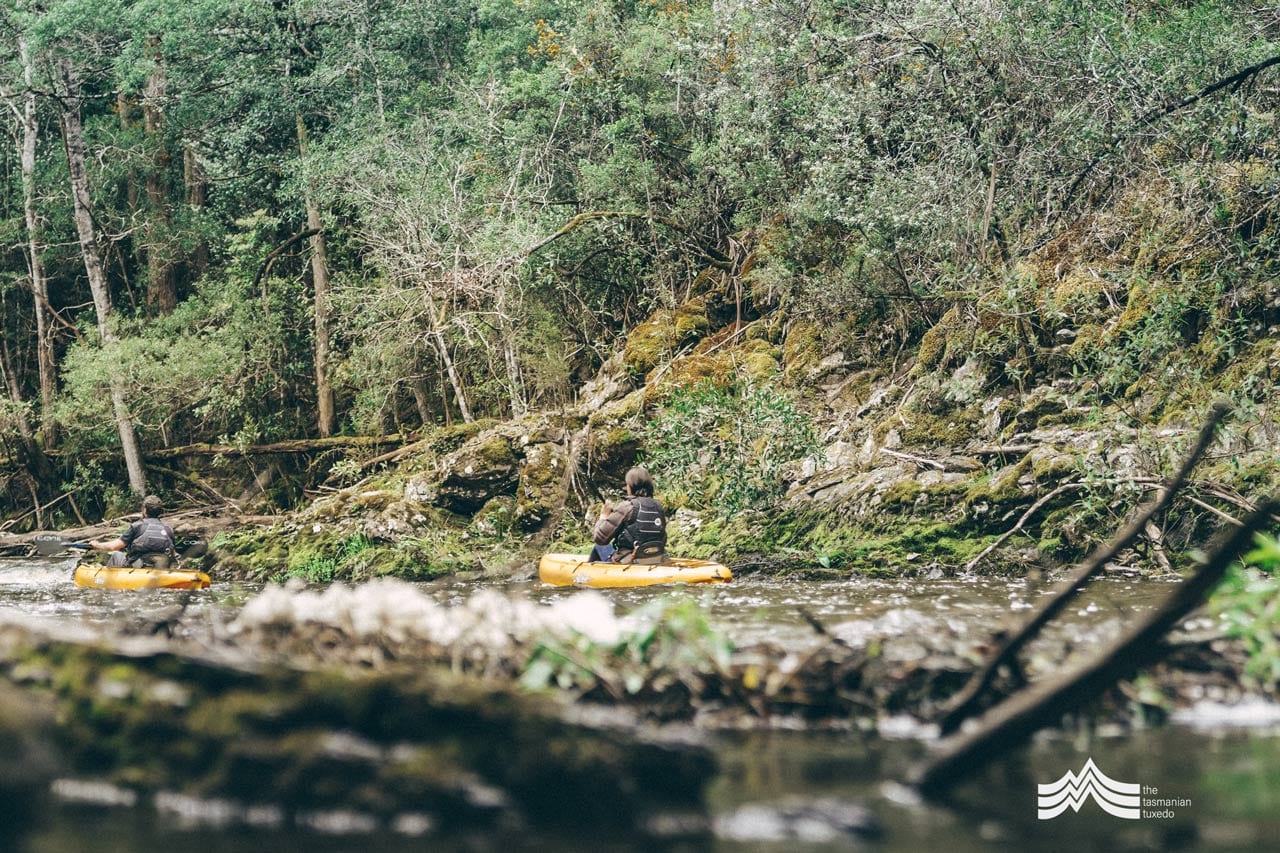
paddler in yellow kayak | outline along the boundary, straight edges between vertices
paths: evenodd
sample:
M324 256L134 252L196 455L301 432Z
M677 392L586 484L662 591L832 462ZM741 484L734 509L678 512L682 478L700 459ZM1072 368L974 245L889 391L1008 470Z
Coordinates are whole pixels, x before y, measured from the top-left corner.
M98 540L87 543L95 550L113 552L106 563L110 567L147 567L166 569L176 560L176 546L172 528L160 520L163 510L162 502L156 495L147 495L142 502L142 518L134 523L117 538L109 540Z
M665 558L666 532L666 518L661 503L654 498L654 482L648 471L642 467L632 467L625 476L627 499L614 506L606 499L594 529L593 539L595 544L589 559L593 562L610 562L628 564L661 565Z

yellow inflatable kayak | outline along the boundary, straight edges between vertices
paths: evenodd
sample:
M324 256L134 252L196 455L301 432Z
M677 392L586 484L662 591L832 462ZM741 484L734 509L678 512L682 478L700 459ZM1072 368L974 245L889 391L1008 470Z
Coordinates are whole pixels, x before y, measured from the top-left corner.
M688 558L668 557L663 565L620 564L604 562L587 562L586 556L574 554L546 554L540 559L539 576L543 582L557 586L581 586L597 588L633 587L671 583L722 583L731 580L732 574L726 566L718 563Z
M74 573L74 581L77 586L107 589L130 590L159 588L164 589L206 589L212 584L208 575L197 570L118 567L82 563L77 566Z

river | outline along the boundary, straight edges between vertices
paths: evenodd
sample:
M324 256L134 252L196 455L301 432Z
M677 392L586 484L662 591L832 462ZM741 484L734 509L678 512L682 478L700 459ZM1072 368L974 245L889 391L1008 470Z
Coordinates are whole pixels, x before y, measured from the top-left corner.
M980 850L1280 850L1280 716L1273 705L1222 708L1209 695L1202 706L1177 714L1171 724L1149 729L1054 732L1044 735L957 790L952 803L924 805L896 781L928 749L923 730L908 719L887 719L878 732L782 730L709 734L721 768L707 790L717 837L679 849L740 850L846 849L975 851ZM976 639L1030 607L1048 584L995 578L817 581L746 577L717 589L622 589L608 594L622 612L662 596L694 596L740 647L762 640L802 651L820 641L802 608L841 638L854 642L863 636L951 636ZM132 807L106 805L107 793L62 784L21 844L33 853L142 851L146 850L309 851L537 848L566 850L633 849L631 840L532 838L522 832L446 839L390 833L352 833L338 822L320 830L228 822L217 804L171 798ZM198 594L81 590L70 584L70 561L0 561L0 619L14 610L71 623L115 624L160 618L184 599L183 630L230 619L259 588L249 584L221 584ZM1127 618L1152 607L1170 589L1166 582L1108 579L1098 582L1071 610L1070 621L1046 635L1043 648L1087 650L1116 633ZM1141 784L1145 816L1132 821L1104 814L1092 801L1047 821L1036 818L1037 784L1055 782L1068 771L1079 772L1090 758L1110 780ZM477 589L478 581L447 581L422 586L440 603L461 603ZM508 591L548 603L577 593L518 583ZM1158 799L1176 805L1144 807Z

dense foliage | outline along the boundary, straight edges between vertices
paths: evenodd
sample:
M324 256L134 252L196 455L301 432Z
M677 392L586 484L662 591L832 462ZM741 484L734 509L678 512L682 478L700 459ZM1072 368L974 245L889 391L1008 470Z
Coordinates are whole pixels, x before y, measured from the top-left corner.
M119 453L110 389L119 384L143 449L206 439L245 443L333 431L361 433L522 412L563 403L607 356L617 336L657 308L685 302L705 268L739 279L751 312L817 313L871 359L920 341L923 366L943 368L974 351L1000 368L997 380L1017 384L1047 367L1040 352L1069 335L1071 365L1095 378L1099 397L1120 400L1144 374L1171 369L1170 391L1192 396L1197 378L1250 346L1277 319L1266 283L1276 275L1278 16L1261 2L1006 0L713 0L570 2L566 0L98 0L6 1L0 11L0 119L10 131L0 161L0 340L7 399L0 403L0 438L15 461L60 447L69 461ZM96 322L64 148L71 81L79 83L90 209L112 304L106 340ZM36 477L47 498L78 475L67 461L60 477ZM1258 397L1251 372L1238 382L1242 398Z

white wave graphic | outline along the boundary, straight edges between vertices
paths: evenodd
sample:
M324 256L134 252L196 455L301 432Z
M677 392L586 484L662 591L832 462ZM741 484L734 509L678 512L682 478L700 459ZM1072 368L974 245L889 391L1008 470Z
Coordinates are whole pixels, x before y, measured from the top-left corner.
M1037 815L1040 820L1053 819L1069 809L1078 812L1086 799L1092 797L1103 810L1116 817L1126 819L1141 819L1141 787L1139 783L1128 783L1112 780L1100 771L1090 757L1078 775L1069 770L1055 782L1038 785Z

